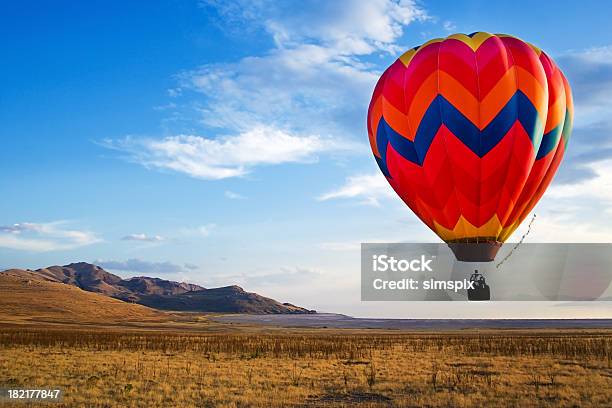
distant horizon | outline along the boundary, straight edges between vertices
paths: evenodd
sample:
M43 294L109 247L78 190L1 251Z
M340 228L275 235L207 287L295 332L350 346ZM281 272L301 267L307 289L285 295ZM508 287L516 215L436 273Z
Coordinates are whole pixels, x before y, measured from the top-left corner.
M137 275L127 276L86 261L70 262L65 265L48 265L44 267L26 269L34 271L54 266L64 267L69 265L82 263L100 267L107 272L112 273L126 280L134 278L150 278L179 283L195 284L206 289L214 289L237 286L248 292L255 293L278 301L282 303L286 302L298 306L316 310L319 316L329 315L340 316L346 316L354 319L395 320L530 320L612 320L607 314L611 301L585 301L581 302L571 301L543 301L471 302L459 301L443 302L425 301L396 302L392 301L386 302L359 302L363 304L373 304L372 309L364 308L363 314L354 314L337 310L319 309L302 304L290 298L292 294L286 294L282 297L267 294L265 290L254 290L241 284L229 282L215 286L202 285L196 282L176 281L153 275ZM488 317L466 317L461 315L451 316L443 315L450 310L458 311L479 309L497 304L517 304L516 309L520 310L527 306L526 310L533 309L533 305L543 304L548 307L561 307L570 312L579 314L561 317L555 315L549 316L515 316L509 315L498 317L494 307L490 310L493 314ZM414 305L420 316L407 316L403 314L394 316L389 316L391 309L404 309L407 305ZM601 308L603 315L589 317L583 316L580 312L584 307ZM433 318L426 315L431 305L435 305L441 315ZM21 268L9 268L0 270L1 273L13 269L25 270ZM380 309L384 309L384 315L377 313Z

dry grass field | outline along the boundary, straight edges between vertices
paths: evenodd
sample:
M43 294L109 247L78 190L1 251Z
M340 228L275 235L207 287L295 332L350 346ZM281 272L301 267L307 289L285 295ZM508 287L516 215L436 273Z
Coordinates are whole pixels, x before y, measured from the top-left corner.
M45 404L50 407L383 407L496 407L612 406L612 330L458 330L446 332L411 332L396 330L348 329L293 329L221 322L202 314L161 312L138 305L123 302L63 284L43 281L35 276L9 274L0 275L0 387L29 388L61 388L65 394L61 403ZM31 403L19 402L14 407L36 406Z
M74 322L81 324L87 324L119 321L125 324L131 322L137 324L167 320L165 313L140 305L128 303L99 294L84 291L76 287L60 283L42 280L39 275L31 274L25 277L23 273L15 274L10 271L0 273L0 321L23 322L55 322L59 323Z
M358 332L326 329L278 329L274 330L228 329L224 333L91 329L13 327L0 330L0 386L27 387L61 387L65 393L63 402L48 406L143 407L262 407L342 406L346 407L477 406L553 407L562 406L612 406L612 337L610 331L543 331L535 332L503 331L428 333L405 333L362 330ZM25 407L28 403L16 403L16 407Z

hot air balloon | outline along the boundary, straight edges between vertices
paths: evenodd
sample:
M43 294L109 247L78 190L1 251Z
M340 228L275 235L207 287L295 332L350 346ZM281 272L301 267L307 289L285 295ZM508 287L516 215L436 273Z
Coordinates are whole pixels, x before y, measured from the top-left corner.
M573 105L570 87L564 75L551 58L537 47L510 35L477 32L469 35L455 34L443 39L434 39L403 54L383 73L375 87L368 111L367 126L371 147L380 169L398 195L426 225L448 244L459 261L492 261L500 247L532 210L550 183L563 157L572 128Z

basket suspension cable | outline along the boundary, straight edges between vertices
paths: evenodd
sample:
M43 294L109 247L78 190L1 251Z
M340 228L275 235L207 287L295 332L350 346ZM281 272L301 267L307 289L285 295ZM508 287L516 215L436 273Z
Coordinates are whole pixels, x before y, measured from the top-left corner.
M532 225L536 217L536 214L534 213L528 225L527 231L523 234L521 238L510 251L496 266L496 268L499 268L514 252L523 242L526 237L530 233Z

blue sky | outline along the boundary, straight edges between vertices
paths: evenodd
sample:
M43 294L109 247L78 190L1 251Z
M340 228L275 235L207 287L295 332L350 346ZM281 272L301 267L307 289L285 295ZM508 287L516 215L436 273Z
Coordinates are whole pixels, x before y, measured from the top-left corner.
M535 241L610 242L612 222L612 62L612 32L608 20L612 6L604 2L558 2L554 3L469 1L303 1L174 1L146 2L16 2L4 5L0 18L3 55L0 107L0 193L0 267L37 267L83 260L94 261L123 276L147 274L212 286L237 283L250 290L318 309L365 315L431 315L427 307L397 310L397 305L359 303L359 243L366 241L437 241L396 197L378 171L366 141L365 113L377 76L404 51L431 38L458 32L488 31L514 34L545 49L565 71L575 92L576 126L568 155L553 186L536 209L539 217L528 239ZM495 311L510 316L533 310L527 305ZM609 305L590 308L592 315L612 315ZM537 309L537 315L550 316L560 313L553 307ZM468 305L462 313L481 316L484 312ZM439 307L439 316L452 316L455 311ZM580 316L583 309L563 309Z

